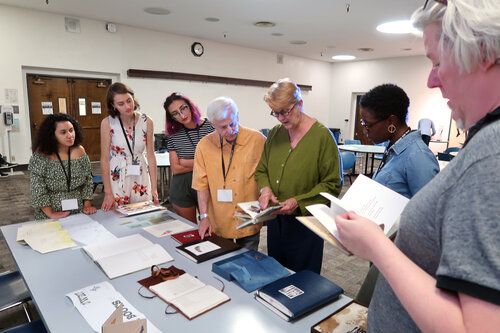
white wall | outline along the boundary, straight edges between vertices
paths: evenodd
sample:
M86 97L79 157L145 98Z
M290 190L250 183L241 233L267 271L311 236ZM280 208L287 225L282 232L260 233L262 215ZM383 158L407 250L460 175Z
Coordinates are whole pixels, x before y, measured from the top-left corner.
M20 132L11 133L12 153L17 163L29 163L31 141L25 73L30 72L61 74L65 73L93 77L98 76L109 77L123 81L134 89L142 110L153 118L156 132L163 132L165 117L162 105L165 97L174 91L179 91L190 97L200 108L204 114L208 103L214 98L223 95L231 96L237 103L240 109L240 120L243 125L258 129L271 127L278 122L269 115L269 109L262 99L267 88L172 80L127 78L127 69L138 69L181 72L271 81L287 76L300 84L312 85L312 91L303 93L305 111L329 127L341 128L343 138L352 137L353 120L346 125L343 119L353 119L352 93L363 93L378 84L386 82L396 83L406 90L412 102L410 113L410 126L415 127L416 121L425 115L434 119L442 116L449 120L449 114L442 113L443 104L438 91L431 91L426 88L426 78L430 65L424 57L416 57L334 64L285 55L283 64L277 64L275 53L154 31L119 25L117 33L111 34L105 30L105 22L80 18L81 34L67 33L64 27L64 16L4 6L0 6L0 27L3 45L0 64L0 104L6 104L4 89L18 89L20 114L15 116L20 121ZM201 41L205 48L204 56L197 58L190 53L190 46L195 41ZM0 120L0 153L7 154L7 137L5 129Z
M394 58L378 60L341 63L332 64L331 79L332 94L331 101L329 123L334 127L338 127L342 129L343 138L353 138L354 134L355 106L355 99L353 95L365 93L372 88L383 83L393 83L404 89L410 99L408 122L411 128L417 129L418 120L422 118L429 118L433 120L436 126L436 130L441 126L443 139L447 139L450 120L450 111L442 97L439 89L427 89L427 78L432 64L423 56L417 57ZM343 119L351 119L347 123Z

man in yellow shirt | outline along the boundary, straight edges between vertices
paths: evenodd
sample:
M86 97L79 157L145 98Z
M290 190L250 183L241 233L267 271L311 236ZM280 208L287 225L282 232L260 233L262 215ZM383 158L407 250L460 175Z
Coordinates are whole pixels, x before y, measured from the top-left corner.
M199 143L196 149L194 162L192 187L197 190L199 209L199 233L202 238L213 232L219 236L233 240L240 245L249 249L258 249L261 224L251 226L238 230L236 229L239 219L233 215L238 209L237 203L258 200L258 186L254 178L254 173L261 156L266 138L259 132L239 125L238 109L234 101L228 97L218 97L208 105L208 118L216 131L204 137Z

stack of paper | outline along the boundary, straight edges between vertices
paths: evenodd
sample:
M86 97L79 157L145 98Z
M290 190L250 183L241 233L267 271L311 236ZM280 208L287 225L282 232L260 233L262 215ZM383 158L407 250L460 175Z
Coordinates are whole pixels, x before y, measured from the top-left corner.
M68 232L62 229L59 221L46 221L44 222L38 222L22 226L18 228L17 236L16 240L22 244L28 244L33 249L41 253L46 253L75 246L77 245L72 240Z

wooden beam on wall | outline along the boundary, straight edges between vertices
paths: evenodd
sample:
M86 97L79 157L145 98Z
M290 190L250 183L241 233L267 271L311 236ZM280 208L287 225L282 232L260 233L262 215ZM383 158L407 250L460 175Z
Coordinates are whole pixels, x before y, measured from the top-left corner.
M267 81L246 79L216 76L174 72L158 71L149 70L129 69L127 72L128 77L134 77L151 78L164 79L181 80L205 82L239 85L263 87L269 87L275 82ZM312 86L310 85L297 84L301 90L308 91L312 91Z

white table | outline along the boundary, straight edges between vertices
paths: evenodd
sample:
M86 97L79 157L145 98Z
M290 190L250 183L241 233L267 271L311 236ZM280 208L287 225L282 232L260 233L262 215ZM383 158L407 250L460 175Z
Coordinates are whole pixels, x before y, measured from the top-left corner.
M164 193L165 185L169 185L171 177L171 173L169 155L169 151L163 153L155 152L155 154L157 165L158 170L159 168L160 182L160 192L161 198L160 202L164 203L168 202L168 198L166 198Z
M350 145L339 145L338 147L340 150L352 152L357 153L364 153L366 157L365 158L365 174L367 174L368 160L370 154L372 155L371 172L371 174L373 174L373 170L374 162L373 155L376 154L383 154L385 150L386 146L366 145L352 145L348 144Z
M139 285L137 281L151 275L148 269L110 280L81 248L66 249L45 254L41 254L16 242L17 229L21 224L10 225L1 227L3 235L29 290L35 304L47 329L53 333L91 333L92 329L65 294L93 284L108 281L139 311L146 315L151 322L163 332L249 332L253 333L262 332L284 333L297 332L310 332L310 327L349 302L350 298L342 295L338 300L292 323L285 321L253 299L253 294L246 292L233 282L229 282L211 272L212 263L234 255L245 250L240 250L197 265L173 249L178 245L170 236L157 238L139 228L130 228L120 224L127 218L120 218L112 212L104 212L100 210L95 214L90 216L101 223L116 236L121 237L135 233L139 233L154 242L161 244L175 260L163 265L164 268L173 265L179 268L207 283L219 288L221 283L213 278L215 276L224 281L225 287L224 291L232 300L190 321L180 314L164 315L166 304L159 299L145 299L138 295ZM186 221L173 213L170 214L181 220Z

